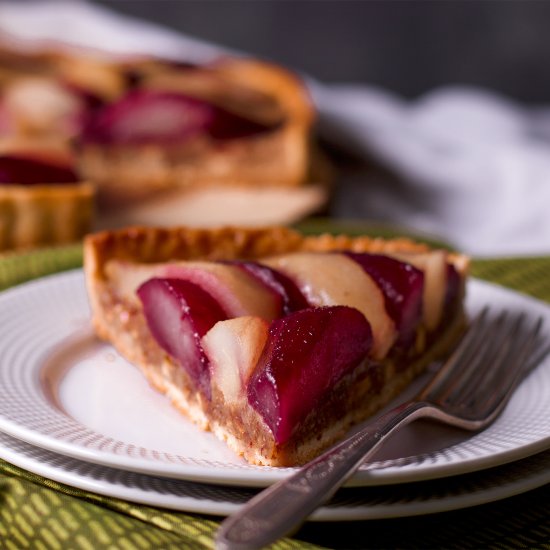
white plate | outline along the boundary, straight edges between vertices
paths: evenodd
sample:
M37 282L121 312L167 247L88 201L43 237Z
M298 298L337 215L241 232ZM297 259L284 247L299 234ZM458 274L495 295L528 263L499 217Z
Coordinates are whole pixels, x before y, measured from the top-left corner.
M331 501L313 513L308 521L344 521L392 518L438 513L492 502L531 490L550 482L550 450L509 464L475 473L419 483L373 487L347 488L339 491ZM0 458L34 473L79 489L142 504L181 511L223 516L233 514L257 492L253 489L206 484L144 475L84 462L33 446L0 432Z
M46 278L0 293L0 431L43 448L86 461L146 474L229 485L265 486L288 475L291 469L250 466L237 457L210 434L201 432L173 409L166 400L151 389L138 372L107 345L95 340L90 326L88 305L82 272L79 270ZM521 386L501 417L486 431L473 435L435 424L418 422L409 426L388 442L376 457L376 461L362 467L350 481L348 485L379 485L421 480L466 473L520 459L550 447L550 359L546 359ZM550 309L547 305L506 289L473 280L468 287L468 309L472 312L486 303L540 315L550 324Z

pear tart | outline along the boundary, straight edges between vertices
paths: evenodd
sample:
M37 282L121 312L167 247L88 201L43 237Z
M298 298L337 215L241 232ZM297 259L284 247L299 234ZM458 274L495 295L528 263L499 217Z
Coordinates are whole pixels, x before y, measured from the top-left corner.
M89 183L80 181L69 158L57 151L43 151L16 150L0 152L0 250L15 249L76 242L91 228L94 205L94 187Z
M303 85L295 76L283 69L257 61L228 59L206 66L183 66L166 64L166 70L141 74L124 96L99 111L83 131L80 141L82 171L98 182L104 201L123 204L161 189L176 189L181 187L223 185L252 187L266 185L296 187L309 181L313 171L311 133L314 116L312 103Z
M123 356L139 367L151 384L203 429L210 430L252 464L288 466L304 463L338 440L353 425L369 417L404 389L432 361L449 351L465 324L463 304L468 258L402 239L390 240L328 235L309 237L286 228L169 229L136 227L88 235L85 240L85 273L95 329L99 337L112 343Z
M27 139L38 145L63 147L74 155L77 172L96 186L99 209L96 226L102 228L122 227L130 224L153 225L181 224L207 226L237 223L250 226L292 223L327 206L334 172L318 145L314 134L315 110L305 84L294 74L277 65L247 58L228 57L207 63L197 64L153 58L110 56L98 52L58 47L21 50L0 44L0 139Z

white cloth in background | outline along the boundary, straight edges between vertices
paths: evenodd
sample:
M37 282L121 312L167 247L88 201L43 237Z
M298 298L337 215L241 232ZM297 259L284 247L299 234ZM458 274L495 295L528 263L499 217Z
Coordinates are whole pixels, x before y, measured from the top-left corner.
M455 87L436 90L416 101L405 101L389 92L364 85L327 85L311 80L309 84L321 117L320 129L326 139L358 154L374 158L400 176L401 183L389 183L384 180L343 182L344 195L338 200L336 215L384 221L439 236L474 255L550 254L550 109L529 109L485 90ZM103 8L82 1L0 3L0 29L23 39L61 40L67 43L110 50L119 53L149 53L174 58L205 61L227 53L227 49L206 43L149 23L113 13Z
M445 238L470 253L479 255L532 254L550 253L550 115L544 110L527 109L493 93L479 89L454 87L437 90L414 102L406 102L388 93L363 86L320 86L313 91L322 115L323 132L337 143L345 143L357 153L372 156L404 179L405 185L392 185L383 180L369 181L369 192L347 203L348 208L371 219L388 220Z

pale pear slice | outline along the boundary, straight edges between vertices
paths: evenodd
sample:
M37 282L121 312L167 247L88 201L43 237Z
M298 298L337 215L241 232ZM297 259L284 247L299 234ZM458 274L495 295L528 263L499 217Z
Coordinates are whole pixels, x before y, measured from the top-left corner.
M356 308L363 313L371 325L373 336L372 356L376 359L383 358L396 340L397 332L393 321L386 310L384 296L378 285L358 264L344 254L304 252L277 256L261 261L268 266L281 271L289 277L293 279L310 304L314 306L323 306L344 305Z
M117 296L127 302L136 305L140 304L136 291L146 281L155 277L162 277L163 264L136 264L122 260L111 260L105 267L105 272L109 280L111 286L115 291Z
M14 113L19 125L27 132L35 135L51 132L57 130L68 136L74 134L78 128L78 121L83 108L82 99L58 82L46 77L28 77L19 79L7 87L4 97L4 102L9 112Z
M258 316L269 321L279 316L278 304L272 292L254 277L238 267L227 264L203 261L191 262L181 262L166 264L144 264L138 265L127 262L114 260L110 262L106 268L108 275L120 297L137 304L136 290L141 284L154 277L165 278L185 279L199 286L213 297L221 306L230 318L248 315Z
M391 255L401 260L409 263L424 272L423 313L424 322L428 330L435 330L441 322L447 288L447 274L448 264L447 259L448 253L444 250L435 250L424 253L392 253Z
M250 377L260 357L268 337L269 325L263 318L251 316L243 316L232 319L217 322L202 338L202 347L210 362L212 384L222 392L225 402L230 404L246 397L246 388Z

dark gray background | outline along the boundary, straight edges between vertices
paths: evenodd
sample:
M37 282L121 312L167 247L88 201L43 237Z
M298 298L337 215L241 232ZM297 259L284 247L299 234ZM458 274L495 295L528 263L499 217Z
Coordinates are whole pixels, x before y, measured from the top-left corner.
M328 82L364 82L381 86L409 97L415 97L437 86L448 84L471 84L484 86L525 102L546 103L550 101L550 1L509 0L477 1L429 1L277 0L195 0L95 0L98 4L182 31L191 35L279 62Z

